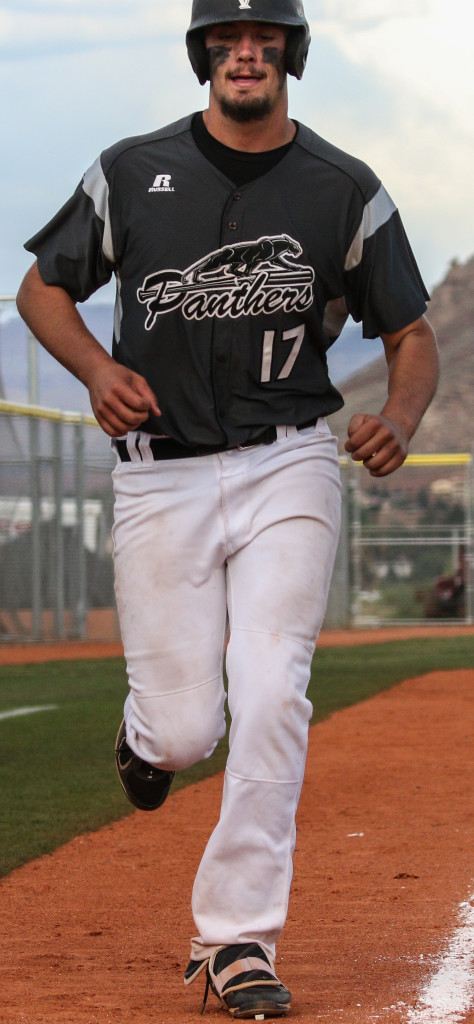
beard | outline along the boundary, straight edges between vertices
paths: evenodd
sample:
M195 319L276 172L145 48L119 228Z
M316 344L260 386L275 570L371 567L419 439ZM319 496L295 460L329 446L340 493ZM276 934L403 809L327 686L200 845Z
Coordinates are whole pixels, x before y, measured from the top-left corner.
M253 121L259 121L264 119L271 113L272 105L268 97L263 97L242 103L230 101L221 96L219 103L223 115L239 123L247 123Z

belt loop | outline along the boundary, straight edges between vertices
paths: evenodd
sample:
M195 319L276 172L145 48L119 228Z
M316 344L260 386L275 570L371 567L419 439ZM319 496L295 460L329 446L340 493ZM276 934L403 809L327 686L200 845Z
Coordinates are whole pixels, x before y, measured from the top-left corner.
M136 446L143 462L146 463L151 463L155 460L150 446L151 434L144 432L139 432L137 436Z
M294 425L280 425L276 427L276 434L277 440L281 440L285 438L294 437L297 435L297 427Z
M133 463L141 462L142 458L139 446L140 432L131 431L127 434L126 441L127 450L130 457L130 461Z

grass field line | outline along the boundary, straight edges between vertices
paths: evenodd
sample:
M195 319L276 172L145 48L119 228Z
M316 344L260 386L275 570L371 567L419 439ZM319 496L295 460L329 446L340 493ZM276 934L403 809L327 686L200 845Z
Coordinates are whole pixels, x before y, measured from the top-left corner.
M0 720L4 720L34 714L39 712L57 710L58 705L41 705L43 706L22 707L2 712L0 712Z
M457 914L458 925L451 937L445 950L441 955L437 968L419 995L418 1004L408 1015L407 1024L454 1024L463 1024L466 1015L474 1005L474 890L467 900L459 905Z

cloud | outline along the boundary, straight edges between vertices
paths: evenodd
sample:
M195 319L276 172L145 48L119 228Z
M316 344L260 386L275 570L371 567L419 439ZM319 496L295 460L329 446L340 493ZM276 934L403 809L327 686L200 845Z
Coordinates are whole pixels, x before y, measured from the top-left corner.
M149 43L153 37L157 42L166 39L182 40L189 20L189 4L183 0L173 0L172 4L163 5L155 0L137 0L133 3L128 0L100 0L100 4L79 0L53 0L43 3L3 3L0 7L0 55L7 60L20 60L36 55L44 59L53 54L80 52L105 46L109 48Z
M0 292L15 292L33 257L23 250L23 242L50 219L72 192L84 172L104 148L124 137L148 132L206 104L206 91L201 89L191 71L181 33L179 39L160 38L130 43L127 49L111 48L106 41L103 46L74 53L59 53L47 59L41 54L31 56L28 61L0 62L0 119L3 128L4 150L0 196Z
M430 283L441 276L440 251L465 258L471 254L474 246L474 183L472 174L474 85L472 70L472 40L474 33L474 8L462 0L369 0L320 0L306 5L310 17L313 40L311 58L318 84L313 110L307 110L307 119L318 132L367 161L378 173L400 207L416 252L421 252L421 263Z
M323 20L354 25L375 24L399 17L415 17L429 14L431 0L359 0L355 6L352 0L318 0L317 7L311 0L306 5L307 14L311 14L314 8L314 17Z
M413 96L423 98L436 110L446 113L462 127L472 133L472 107L474 100L474 79L472 73L472 40L474 29L474 9L463 0L420 0L411 4L411 10L406 12L403 0L373 4L385 14L371 20L363 17L363 11L371 9L372 0L358 5L355 14L345 0L340 1L334 16L314 21L315 37L330 39L350 63L357 66L371 67L385 80L409 90Z

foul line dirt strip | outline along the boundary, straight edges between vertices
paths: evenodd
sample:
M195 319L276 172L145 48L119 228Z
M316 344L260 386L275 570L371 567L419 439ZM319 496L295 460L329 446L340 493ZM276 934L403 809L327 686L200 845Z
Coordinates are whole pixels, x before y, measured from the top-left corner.
M123 656L123 649L120 642L78 641L64 641L53 643L0 644L0 665L36 663L58 660L74 660L84 658L106 658ZM400 639L410 639L438 637L474 636L474 625L465 625L439 626L433 623L433 626L419 626L382 628L361 630L340 630L322 631L318 641L318 647L347 646L387 642Z
M299 812L294 882L288 922L278 950L277 971L294 993L291 1020L298 1024L413 1024L424 1005L419 1001L439 971L458 925L458 909L473 890L474 814L472 796L474 752L471 723L474 671L433 673L403 683L312 727L306 777ZM172 795L157 814L137 813L96 833L77 838L53 854L15 871L0 883L0 1021L4 1024L125 1024L198 1024L203 985L201 978L186 990L182 982L192 931L189 894L201 852L218 815L223 777L217 776ZM230 1019L211 997L203 1021ZM465 1002L462 1010L451 1009L457 1024L474 1020Z
M19 645L0 644L0 665L39 663L60 660L69 660L122 657L123 649L120 642L110 642L64 641L65 642L31 644L27 643Z

